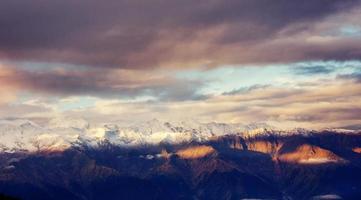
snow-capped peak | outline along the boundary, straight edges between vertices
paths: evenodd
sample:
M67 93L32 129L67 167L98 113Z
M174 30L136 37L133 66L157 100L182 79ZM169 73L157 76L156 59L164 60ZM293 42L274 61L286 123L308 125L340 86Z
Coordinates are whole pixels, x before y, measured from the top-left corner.
M232 124L212 122L208 123L202 123L195 121L186 121L172 122L162 121L155 119L130 125L125 125L114 123L90 126L86 120L79 118L67 118L61 117L50 120L48 124L44 126L40 126L28 120L0 120L0 134L2 138L0 142L0 149L8 151L25 150L33 151L36 150L50 150L70 147L75 144L84 143L87 145L96 145L103 141L107 141L115 145L130 146L149 144L169 143L171 144L194 141L205 141L215 137L233 134L258 134L273 127L263 123L245 125L241 124Z

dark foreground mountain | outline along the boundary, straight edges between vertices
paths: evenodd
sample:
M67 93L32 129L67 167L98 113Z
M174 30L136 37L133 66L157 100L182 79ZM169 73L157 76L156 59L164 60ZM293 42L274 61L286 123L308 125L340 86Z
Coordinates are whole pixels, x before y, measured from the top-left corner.
M62 151L42 151L30 153L23 152L2 153L0 157L0 193L21 199L84 200L107 199L203 199L211 200L232 199L361 199L361 134L352 133L320 132L319 133L297 134L284 136L276 134L266 134L250 137L243 137L234 135L217 137L206 142L189 142L177 145L163 144L123 148L119 146L104 142L95 148L81 145Z

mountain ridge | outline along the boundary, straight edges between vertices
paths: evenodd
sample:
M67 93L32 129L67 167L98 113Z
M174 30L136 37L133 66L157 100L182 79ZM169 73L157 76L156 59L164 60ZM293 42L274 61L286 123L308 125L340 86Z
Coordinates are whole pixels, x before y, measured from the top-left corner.
M315 131L299 128L288 130L283 130L269 125L265 123L237 124L218 123L216 122L202 123L194 121L186 121L170 122L153 119L149 121L135 123L130 125L123 125L115 123L109 123L97 125L93 125L81 118L56 118L51 120L45 125L41 126L34 122L24 119L12 119L0 120L0 136L5 139L0 141L0 151L6 152L27 151L31 152L35 151L44 150L52 151L63 150L79 144L95 147L100 143L105 141L115 145L124 146L130 146L155 145L163 143L172 144L177 144L195 141L197 142L208 141L218 137L229 135L239 135L243 137L255 137L260 135L271 134L287 135L294 134L302 134L306 135L318 131ZM358 131L332 130L344 133L354 133Z
M112 199L195 199L222 199L226 200L235 199L270 199L305 200L333 195L345 199L358 200L361 196L361 154L357 151L361 146L361 134L345 134L325 131L320 133L283 135L271 134L257 135L253 137L242 137L238 135L227 135L206 141L177 144L164 144L138 146L133 148L122 146L105 141L95 148L84 146L73 146L62 151L43 151L28 153L15 152L11 153L0 152L0 192L5 194L23 199L50 199L54 200L67 199L81 200Z

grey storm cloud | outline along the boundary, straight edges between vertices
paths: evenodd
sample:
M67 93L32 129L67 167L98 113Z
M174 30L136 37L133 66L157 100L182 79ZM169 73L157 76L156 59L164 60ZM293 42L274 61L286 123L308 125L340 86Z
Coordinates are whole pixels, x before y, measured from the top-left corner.
M290 53L290 58L284 54L282 45L271 45L263 51L261 47L264 42L270 42L284 30L289 28L287 33L282 32L282 37L286 38L296 32L301 32L308 29L309 25L336 13L346 11L353 7L359 6L360 1L352 0L312 0L300 1L278 0L233 0L225 1L221 0L199 1L184 0L182 1L164 0L147 1L113 0L104 1L88 0L65 0L59 1L39 0L16 1L12 0L1 0L0 5L0 58L12 60L24 60L81 64L98 67L129 68L151 68L163 66L179 65L183 66L215 59L215 64L237 64L253 62L268 62L310 59L354 59L360 58L360 45L350 45L330 51L328 47L298 46L290 50L301 53ZM258 47L249 49L249 55L241 55L235 46Z

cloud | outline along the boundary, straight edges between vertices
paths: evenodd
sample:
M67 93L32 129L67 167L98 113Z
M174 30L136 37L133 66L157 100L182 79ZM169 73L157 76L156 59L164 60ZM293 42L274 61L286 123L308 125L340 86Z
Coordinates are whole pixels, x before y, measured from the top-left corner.
M15 85L9 84L6 80L2 80L5 78L3 77L7 77L12 74L11 70L8 69L4 67L0 64L0 92L1 96L0 101L0 107L1 107L5 104L9 103L13 101L17 98L17 93L19 88Z
M296 67L293 69L296 74L301 75L311 75L324 74L328 74L334 71L336 69L332 69L328 67L324 66L299 66L301 67Z
M339 127L358 124L361 122L360 113L361 115L361 84L356 84L350 85L348 81L337 79L328 79L327 82L320 80L318 86L303 86L299 89L275 86L271 86L243 92L231 95L222 95L210 97L202 101L166 102L128 102L117 100L107 100L99 99L94 107L82 110L66 112L67 115L82 116L89 116L95 121L119 121L127 122L147 120L157 118L168 121L176 120L195 119L206 122L212 121L245 123L262 121L282 127L295 128L293 127L314 128L320 128ZM345 86L349 87L345 90Z
M23 1L1 0L0 5L0 53L0 61L6 60L9 65L0 67L1 116L40 118L59 114L87 116L97 122L118 119L128 121L153 118L168 119L182 119L191 117L206 121L240 122L271 121L283 125L301 125L306 127L345 126L360 123L360 75L355 66L345 67L334 61L357 61L361 59L360 0L314 0L300 1L278 0L234 0L184 1L162 0L147 1L113 0L102 2L95 0L70 0L54 1L32 0ZM324 64L302 65L291 64L317 60ZM240 72L232 70L243 66L260 66ZM274 63L274 68L264 71L258 70L269 65ZM23 92L28 93L30 100L24 101L21 97ZM282 69L288 62L291 66L286 70ZM33 63L19 66L21 62ZM334 62L334 66L322 61ZM35 66L38 61L43 66ZM208 70L215 67L220 70ZM87 103L86 97L92 98Z
M94 123L106 123L117 121L128 123L156 118L167 121L193 119L206 122L212 121L245 123L254 122L267 122L278 127L289 128L297 127L310 128L340 127L353 126L361 123L361 84L353 80L336 77L337 78L320 79L314 80L312 84L305 84L301 81L291 86L279 85L270 85L266 87L255 85L231 94L224 94L208 96L200 101L195 99L183 100L184 94L179 97L173 95L173 100L165 98L161 101L145 100L129 100L117 98L92 97L88 97L90 102L82 100L85 96L63 96L50 100L47 95L43 98L33 99L3 106L0 113L0 117L16 117L36 119L49 118L59 115L78 117L84 117ZM69 107L72 109L63 109L64 106Z
M263 89L272 86L270 85L265 85L255 84L257 85L253 85L248 87L243 87L227 92L222 93L222 95L234 95L244 93L250 92L250 91L259 89Z
M345 21L360 24L351 18L357 18L360 1L348 0L323 0L291 1L283 0L269 1L265 0L255 1L251 0L171 1L167 0L145 1L111 0L103 3L95 0L80 1L64 0L59 2L36 0L21 2L6 0L0 2L0 26L4 27L0 32L0 59L24 60L81 64L99 67L125 68L188 67L211 66L231 64L283 62L320 59L334 59L338 60L359 59L361 54L361 42L359 37L336 37L324 36L324 32L330 29L338 29ZM351 7L357 11L351 12Z
M41 94L63 96L93 96L107 98L115 98L132 99L140 97L151 97L161 101L172 101L193 100L206 98L206 96L197 93L198 88L202 87L204 83L201 81L177 79L170 74L156 71L137 70L95 69L88 70L56 68L48 70L28 70L12 66L5 66L1 68L3 72L0 77L0 81L3 85L15 88L19 90Z
M353 80L357 82L361 83L361 73L359 72L353 72L355 73L347 74L342 74L337 76L338 78L348 80Z

